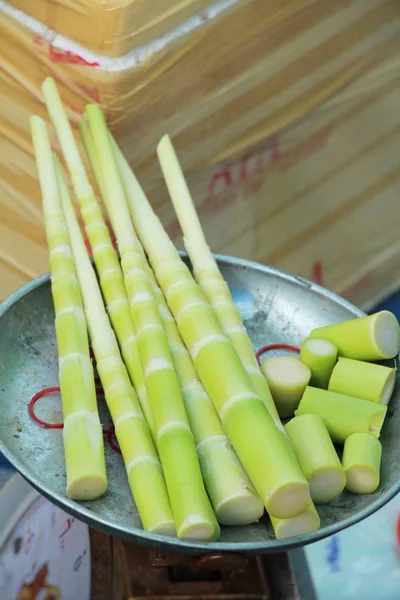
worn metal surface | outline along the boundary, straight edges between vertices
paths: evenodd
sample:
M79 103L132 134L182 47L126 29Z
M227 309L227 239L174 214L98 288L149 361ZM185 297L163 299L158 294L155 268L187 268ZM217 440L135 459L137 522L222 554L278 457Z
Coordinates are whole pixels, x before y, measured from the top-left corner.
M77 503L65 497L65 475L61 431L45 430L30 420L27 411L27 404L32 395L43 387L57 385L57 354L53 320L54 316L48 275L32 282L8 299L0 308L0 450L22 475L45 496L71 514L99 529L135 542L183 552L187 554L207 551L253 553L279 552L315 541L340 530L368 516L382 506L400 490L400 392L397 386L381 436L383 451L381 484L376 493L368 496L357 496L344 493L334 502L319 509L322 521L321 529L313 534L280 541L275 539L267 519L263 518L258 524L241 528L224 528L219 542L214 544L203 544L164 538L144 532L130 494L121 457L106 447L109 489L101 499L88 503ZM362 315L360 311L336 296L302 279L277 270L252 263L219 256L222 271L230 286L256 349L268 343L279 342L298 344L314 327ZM58 421L62 416L58 397L50 397L39 401L38 414L49 421ZM110 422L103 401L99 401L102 419L106 425Z

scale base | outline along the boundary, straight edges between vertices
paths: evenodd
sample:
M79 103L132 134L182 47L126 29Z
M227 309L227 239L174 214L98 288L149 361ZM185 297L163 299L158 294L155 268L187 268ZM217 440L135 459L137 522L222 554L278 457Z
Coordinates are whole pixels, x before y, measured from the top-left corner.
M239 554L219 553L211 553L200 556L187 556L180 554L167 553L132 544L92 529L90 530L92 565L92 600L269 600L316 600L315 594L303 550L295 550L288 553L283 552L266 556L247 556Z

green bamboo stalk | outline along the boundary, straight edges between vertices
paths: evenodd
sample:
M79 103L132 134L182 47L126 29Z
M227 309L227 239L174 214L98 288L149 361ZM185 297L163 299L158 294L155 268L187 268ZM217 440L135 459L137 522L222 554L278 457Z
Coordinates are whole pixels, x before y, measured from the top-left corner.
M99 419L93 369L89 353L89 345L85 318L67 231L64 220L52 157L51 145L45 122L38 117L32 117L30 121L33 144L42 194L44 219L50 262L52 296L56 315L55 324L59 361L59 375L64 423L63 436L67 483L67 496L77 500L92 500L102 495L107 490L107 484L102 427Z
M184 235L184 244L191 261L196 279L215 312L225 334L231 341L249 374L254 390L265 403L278 428L283 431L282 425L267 382L263 376L257 362L252 344L237 308L233 301L230 290L221 273L217 263L208 245L185 178L169 136L165 135L160 142L157 149L160 164L173 205Z
M95 178L96 183L99 189L101 195L101 199L105 197L105 189L103 177L98 157L96 148L93 141L88 123L86 118L83 114L79 122L79 126L80 132L89 162Z
M174 319L152 272L149 267L149 277L170 348L175 368L181 384L181 389L190 426L195 440L204 482L218 520L223 525L245 525L258 521L264 512L264 508L238 458L223 430L220 420L204 388L199 380L191 358L182 340Z
M126 204L125 195L114 160L113 153L103 113L97 105L86 106L86 115L102 172L105 189L105 203L118 243L128 296L137 333L139 353L144 370L149 400L157 434L157 446L164 471L179 538L212 540L219 538L220 530L209 499L205 490L193 437L188 421L177 375L175 371L171 354L145 266L140 246Z
M120 151L114 146L115 155L126 193L135 227L150 261L160 286L165 295L183 341L190 353L197 373L221 419L223 427L256 490L270 515L281 518L288 518L305 510L310 499L308 486L285 436L279 432L264 404L255 393L250 378L233 346L225 335L210 304L188 270L152 209L142 189Z
M141 410L137 396L132 385L126 368L123 362L115 335L106 312L96 275L90 262L70 198L66 182L60 165L56 163L58 184L77 274L97 368L104 392L106 401L114 424L116 437L119 444L127 473L129 483L143 527L147 531L168 536L176 536L176 530L161 464L154 446L150 430Z
M182 394L190 425L195 441L204 483L219 523L223 525L243 525L255 522L263 515L264 508L228 439L224 433L219 418L202 385L198 378L189 354L183 343L173 318L152 271L143 253L146 268L168 341L176 371L180 381ZM96 150L86 118L82 117L80 124L81 132L90 162L100 189L104 197L105 190Z
M56 85L53 79L49 78L43 83L42 90L45 102L63 152L71 178L75 194L78 200L85 228L91 247L102 290L105 300L109 316L121 348L123 359L133 384L139 397L140 405L154 437L155 431L146 389L143 370L138 351L135 331L125 287L122 270L100 207L87 175L67 116ZM100 169L96 167L94 175L100 178L98 182L101 189Z

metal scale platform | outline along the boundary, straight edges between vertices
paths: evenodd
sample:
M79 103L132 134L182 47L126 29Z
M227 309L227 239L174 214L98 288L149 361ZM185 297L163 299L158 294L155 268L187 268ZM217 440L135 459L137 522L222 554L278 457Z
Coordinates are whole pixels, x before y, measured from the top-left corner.
M54 318L49 279L46 275L25 286L0 306L0 450L25 479L43 495L66 512L91 526L93 540L103 536L91 545L96 553L102 547L106 557L102 569L104 575L109 572L108 564L121 571L120 576L109 581L124 581L122 596L110 595L106 599L151 598L220 598L313 599L313 593L301 547L338 532L375 512L400 491L400 394L398 386L391 402L381 437L383 449L381 484L376 493L366 496L356 496L344 493L333 503L320 507L321 529L311 534L277 541L266 517L257 524L239 528L223 528L220 540L215 543L197 543L165 538L143 531L128 486L122 459L107 447L106 454L110 490L103 497L91 503L76 503L65 496L65 477L61 431L39 428L28 416L27 402L39 389L57 385L57 354L54 327ZM326 290L301 278L250 262L218 256L221 270L229 285L255 348L272 343L298 344L315 327L363 315L358 309ZM60 404L51 397L40 402L40 416L49 421L58 421L61 416ZM103 423L110 422L106 408L100 403Z

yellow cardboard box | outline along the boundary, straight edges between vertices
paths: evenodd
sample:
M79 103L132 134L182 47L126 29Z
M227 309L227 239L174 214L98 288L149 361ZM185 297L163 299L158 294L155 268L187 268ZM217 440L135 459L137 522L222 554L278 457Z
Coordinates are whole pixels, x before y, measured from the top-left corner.
M1 78L0 83L0 205L6 207L0 233L0 297L4 298L21 282L48 269L40 213L40 197L27 122L31 113L46 115L38 90L46 74L54 74L75 121L97 83L102 82L101 98L109 123L169 233L180 247L180 233L155 155L155 145L166 130L171 134L188 178L212 250L271 264L318 281L363 306L396 287L399 177L398 149L400 140L398 108L400 97L400 5L393 0L299 1L268 1L275 11L260 19L260 0L247 1L247 26L243 27L243 2L216 23L208 23L191 38L193 53L188 50L188 38L130 74L52 60L49 42L28 35L28 25L11 19L8 27L0 21ZM209 64L203 43L215 40L210 34L228 35L217 28L228 21L243 45L212 46L215 63Z
M151 42L156 37L164 35L190 17L199 13L201 18L201 10L214 2L214 0L150 0L83 0L9 0L8 4L45 24L50 29L100 54L112 56L121 56L139 45Z

